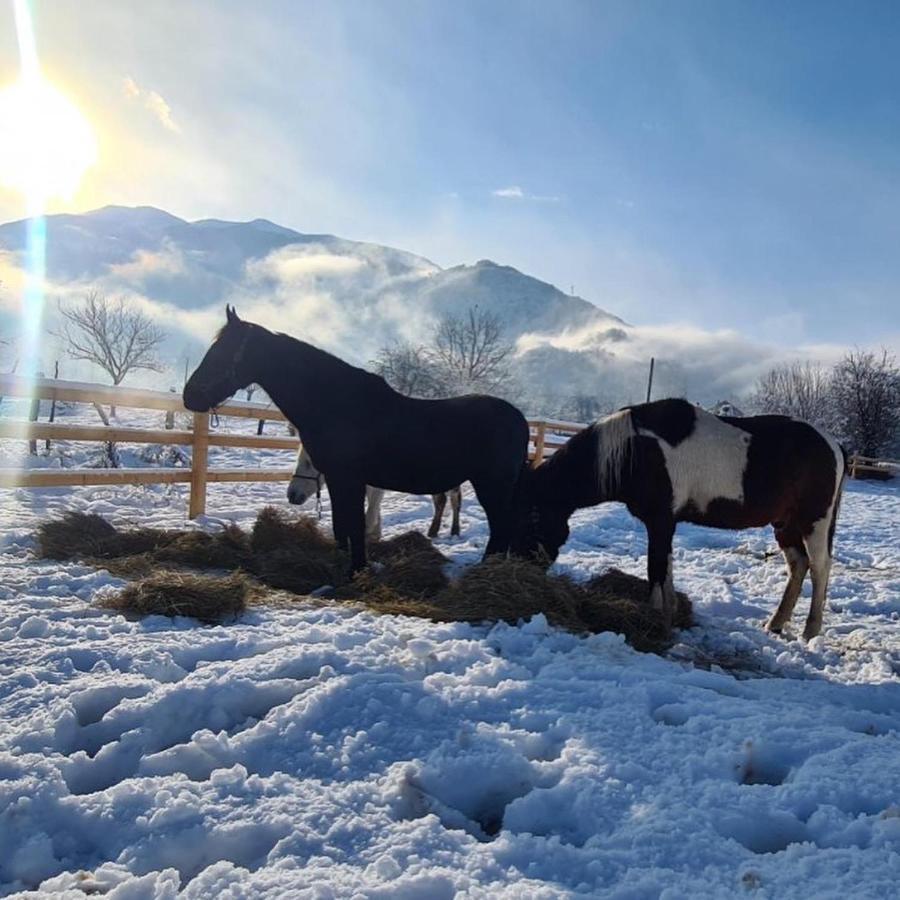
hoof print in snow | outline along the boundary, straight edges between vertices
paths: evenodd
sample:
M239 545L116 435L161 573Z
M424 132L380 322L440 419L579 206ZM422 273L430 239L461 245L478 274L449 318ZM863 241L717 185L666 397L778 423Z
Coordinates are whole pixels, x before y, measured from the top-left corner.
M733 839L755 854L768 854L782 851L792 844L801 843L810 839L803 822L790 813L774 811L766 814L748 816L733 814L725 816L720 820L717 827L722 835Z
M748 740L743 747L743 758L737 765L738 782L744 785L761 785L778 786L784 783L790 773L791 768L784 760L784 750L780 748L766 747L756 747L752 741Z
M686 705L679 703L665 703L653 709L651 713L652 718L657 722L664 725L674 727L683 726L691 717L691 713Z
M510 764L507 772L493 761L473 759L467 761L465 768L471 769L467 775L459 771L458 760L440 772L430 768L417 773L409 771L404 775L395 804L395 814L402 819L419 819L431 814L436 816L444 827L451 830L463 830L480 841L487 842L496 837L502 829L505 811L512 802L528 794L535 786L530 764L522 757L517 758L522 765Z

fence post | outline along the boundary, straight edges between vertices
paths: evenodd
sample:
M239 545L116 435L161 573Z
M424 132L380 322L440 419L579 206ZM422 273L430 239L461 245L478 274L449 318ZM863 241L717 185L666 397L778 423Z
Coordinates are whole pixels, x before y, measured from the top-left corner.
M52 424L55 420L56 404L56 400L54 396L51 402L51 404L48 421ZM59 376L59 362L58 359L55 363L54 374L54 380L58 380ZM51 446L51 439L47 438L45 442L45 450L49 453Z
M534 442L535 449L532 463L532 467L538 467L542 462L544 457L546 424L543 420L536 424L536 430Z
M206 492L209 437L209 413L194 413L189 511L189 518L193 519L205 513L206 505Z
M40 412L40 397L34 396L31 401L29 413L29 421L34 422L38 421ZM37 441L34 439L29 439L29 451L30 455L37 455ZM35 378L44 378L44 372L37 372Z

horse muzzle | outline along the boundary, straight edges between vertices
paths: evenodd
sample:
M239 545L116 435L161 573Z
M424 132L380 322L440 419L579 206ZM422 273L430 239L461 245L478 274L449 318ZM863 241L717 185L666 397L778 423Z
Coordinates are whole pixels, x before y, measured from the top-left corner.
M304 489L296 486L294 482L291 482L288 487L287 492L287 498L290 504L301 506L306 503L310 496Z
M205 394L197 389L187 385L184 390L182 397L185 408L192 412L201 413L210 411L213 405Z

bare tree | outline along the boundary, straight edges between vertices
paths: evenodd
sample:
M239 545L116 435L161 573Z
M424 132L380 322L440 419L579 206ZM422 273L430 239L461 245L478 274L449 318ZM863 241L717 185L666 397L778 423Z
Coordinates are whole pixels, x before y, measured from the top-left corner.
M505 340L501 320L494 314L472 307L462 316L444 316L436 326L430 351L433 360L454 392L462 390L489 390L496 391L508 383L511 377L510 364L514 346Z
M758 379L749 401L754 411L762 413L774 413L792 416L819 425L830 425L831 375L827 369L814 362L797 360L775 366Z
M832 393L835 421L835 429L851 450L866 456L878 456L897 440L900 429L900 373L895 358L882 348L880 356L872 352L857 349L849 353L833 368Z
M109 375L114 385L118 386L130 372L138 370L163 371L157 354L165 333L155 325L150 318L139 311L128 307L123 298L113 300L96 292L90 292L81 303L65 307L60 305L59 311L62 320L58 334L69 356L74 359L87 361L97 365ZM110 413L116 413L113 406Z
M581 423L589 423L614 410L615 406L608 398L598 395L581 393L569 396L562 407L562 418Z
M405 395L430 398L442 395L440 377L428 348L401 341L382 348L372 364L374 371L381 376L396 390Z

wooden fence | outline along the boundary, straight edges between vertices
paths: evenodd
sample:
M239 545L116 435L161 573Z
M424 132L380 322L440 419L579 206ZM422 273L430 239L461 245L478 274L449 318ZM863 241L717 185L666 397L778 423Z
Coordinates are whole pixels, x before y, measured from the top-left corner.
M888 480L900 473L900 460L882 459L858 455L852 455L848 460L848 475L852 478L869 478L879 480Z
M192 452L190 467L74 468L59 469L35 468L0 469L0 487L37 488L67 486L186 483L190 485L189 517L194 518L206 511L206 489L208 483L286 481L293 475L293 469L257 468L209 468L208 447L299 450L299 439L286 435L281 437L210 431L210 413L190 413L182 405L181 394L43 379L32 382L4 374L0 379L0 396L148 410L187 414L193 418L190 429L148 428L0 419L0 440L52 440L144 444L163 444L189 446ZM539 420L530 422L531 438L529 457L535 464L551 455L583 426L576 423ZM234 417L285 422L285 416L275 407L244 401L231 401L219 407L215 414L220 418Z
M43 379L32 382L6 374L0 378L0 398L9 397L110 406L186 414L192 417L191 429L147 428L0 419L0 439L81 441L119 443L184 445L192 448L191 467L89 468L50 469L46 468L0 469L0 487L36 488L66 486L185 483L190 485L189 518L205 513L207 484L226 482L269 482L289 480L294 469L256 468L209 468L208 447L299 450L299 439L289 436L255 435L210 431L210 413L188 413L178 393L135 389ZM535 465L552 455L584 424L552 420L530 420L529 460ZM231 401L218 408L216 416L287 422L285 416L274 406L242 401ZM900 471L900 462L853 455L848 466L850 477L890 477Z

